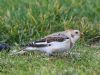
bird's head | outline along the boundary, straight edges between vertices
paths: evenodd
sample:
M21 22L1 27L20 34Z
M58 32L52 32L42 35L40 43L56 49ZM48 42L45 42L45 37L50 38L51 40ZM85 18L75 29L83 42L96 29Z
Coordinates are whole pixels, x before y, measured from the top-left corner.
M71 30L67 30L68 36L70 36L75 43L83 34L78 30L70 29Z

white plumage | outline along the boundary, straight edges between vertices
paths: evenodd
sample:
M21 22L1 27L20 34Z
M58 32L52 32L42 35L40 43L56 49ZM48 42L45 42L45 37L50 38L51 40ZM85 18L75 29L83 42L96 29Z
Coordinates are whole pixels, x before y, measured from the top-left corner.
M77 40L79 39L81 34L79 30L68 30L64 31L51 34L47 36L46 36L43 38L37 41L35 41L29 44L22 50L18 52L14 52L11 54L22 54L30 51L39 50L37 51L45 52L49 55L50 55L55 52L66 52L70 50L74 45Z

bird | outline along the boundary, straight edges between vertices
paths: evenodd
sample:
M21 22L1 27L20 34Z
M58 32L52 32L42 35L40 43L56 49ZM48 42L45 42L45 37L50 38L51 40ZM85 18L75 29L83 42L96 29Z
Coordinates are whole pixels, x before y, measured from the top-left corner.
M12 52L12 55L17 54L23 54L27 52L35 51L35 50L39 51L44 52L48 55L51 56L53 53L58 52L67 52L72 48L73 48L76 42L80 37L81 36L81 32L78 30L74 29L71 29L63 31L53 33L49 35L45 36L45 37L40 39L27 44L26 47L21 50L17 52L16 51Z

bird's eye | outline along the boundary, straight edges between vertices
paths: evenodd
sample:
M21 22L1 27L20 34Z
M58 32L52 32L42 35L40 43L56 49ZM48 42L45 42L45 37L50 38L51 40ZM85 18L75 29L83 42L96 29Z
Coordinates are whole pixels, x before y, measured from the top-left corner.
M69 39L69 37L65 38L68 39Z
M75 34L78 34L78 32L75 32Z

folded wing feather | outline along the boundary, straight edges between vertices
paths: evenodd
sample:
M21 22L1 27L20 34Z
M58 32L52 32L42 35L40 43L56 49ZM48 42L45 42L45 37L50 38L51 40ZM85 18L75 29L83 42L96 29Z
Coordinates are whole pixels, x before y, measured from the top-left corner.
M40 47L51 46L50 42L52 42L56 41L61 42L65 40L66 39L70 39L67 37L57 36L53 36L51 37L50 35L49 37L43 38L41 39L28 44L27 46L32 47Z

